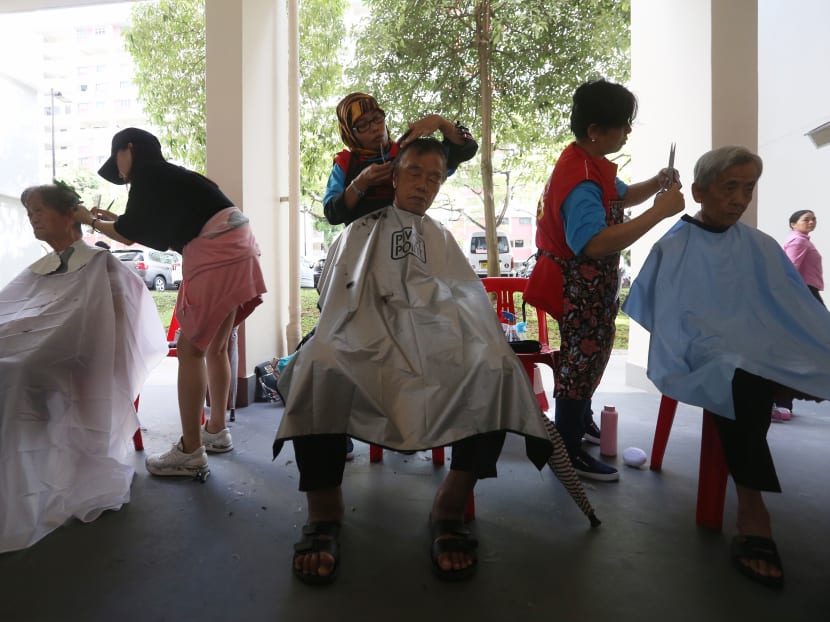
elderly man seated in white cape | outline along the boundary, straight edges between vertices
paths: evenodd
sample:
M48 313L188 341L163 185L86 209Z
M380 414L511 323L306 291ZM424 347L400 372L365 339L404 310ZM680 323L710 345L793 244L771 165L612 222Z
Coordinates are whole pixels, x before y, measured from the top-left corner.
M685 216L653 247L622 309L651 333L647 375L664 395L714 412L726 459L738 493L738 534L733 541L732 558L738 570L754 580L775 588L783 585L783 569L772 536L770 520L760 491L781 492L766 439L774 396L784 391L807 399L830 398L830 315L812 294L780 246L769 236L737 221L750 203L763 164L758 156L741 147L723 147L704 154L696 165L692 192L702 211L696 218Z
M466 442L489 446L468 461L463 448L453 445L453 469L439 491L432 509L433 540L432 555L433 569L443 579L467 578L475 569L474 542L461 523L464 506L478 478L495 476L495 463L507 430L525 436L528 457L541 469L552 450L541 419L539 407L525 371L507 343L490 300L450 233L425 214L446 175L446 158L439 142L421 138L407 145L396 160L393 174L395 204L353 222L331 247L320 283L321 316L313 337L305 343L281 375L279 386L287 402L274 447L278 453L284 439L293 439L300 476L300 490L308 493L309 521L292 563L296 577L307 582L329 582L338 571L336 544L343 513L340 486L345 458L345 435L396 450L419 450ZM488 454L481 465L474 459Z
M117 509L129 501L133 469L130 442L139 425L133 403L150 370L165 356L168 347L158 314L143 282L106 250L85 244L71 214L78 197L62 186L40 186L25 191L22 198L36 237L56 249L21 272L0 291L0 553L30 546L74 516L85 523L95 520L104 510Z

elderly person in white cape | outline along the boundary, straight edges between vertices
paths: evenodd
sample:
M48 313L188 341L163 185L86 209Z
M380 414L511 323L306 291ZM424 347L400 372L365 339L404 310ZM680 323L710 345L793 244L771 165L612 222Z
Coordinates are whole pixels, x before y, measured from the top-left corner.
M342 483L345 435L396 450L415 451L452 444L452 468L436 494L430 514L432 568L442 580L469 578L476 569L475 541L462 524L463 510L478 479L496 476L496 462L508 430L525 436L528 456L540 470L552 451L529 379L505 339L491 302L451 234L425 214L446 177L446 157L439 141L427 137L407 144L394 163L395 204L354 221L331 247L321 281L321 316L315 334L298 352L279 380L287 402L274 447L277 453L284 439L293 439L302 490L308 494L308 523L303 530L304 539L296 545L292 565L296 576L306 583L328 583L338 575L338 535L343 516Z
M36 237L55 249L24 270L0 291L0 553L30 546L73 517L89 523L107 509L118 509L129 500L133 470L130 441L139 425L133 403L149 371L165 356L167 349L165 335L152 300L143 282L107 251L81 241L81 227L72 216L79 197L65 186L49 185L26 189L21 198Z
M762 168L761 158L742 147L730 146L704 153L695 166L692 193L702 210L695 218L685 216L654 247L632 286L623 310L651 333L647 375L663 394L714 413L729 470L736 485L738 500L737 533L732 542L732 559L737 568L752 579L772 588L783 585L783 567L772 536L771 522L761 491L777 492L781 490L766 439L774 393L783 392L818 399L830 399L830 315L812 295L779 245L769 236L737 221L749 205Z

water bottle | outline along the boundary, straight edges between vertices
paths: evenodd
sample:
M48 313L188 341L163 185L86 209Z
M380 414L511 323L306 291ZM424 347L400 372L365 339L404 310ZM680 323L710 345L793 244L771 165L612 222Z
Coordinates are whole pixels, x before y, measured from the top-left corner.
M618 413L614 406L605 405L601 413L600 454L607 456L616 456L617 452L617 437Z
M504 310L501 314L506 322L502 324L505 335L508 342L513 342L520 341L516 330L516 320L515 315Z

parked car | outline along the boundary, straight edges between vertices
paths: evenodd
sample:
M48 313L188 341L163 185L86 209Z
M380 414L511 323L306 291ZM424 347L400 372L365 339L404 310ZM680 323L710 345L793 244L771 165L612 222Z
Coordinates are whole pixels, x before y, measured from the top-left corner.
M314 275L312 266L313 262L305 257L300 257L300 288L314 288L315 286Z
M161 255L171 261L172 281L172 285L177 289L178 289L183 279L183 273L182 262L183 260L182 255L175 251L166 251Z
M181 281L181 262L177 270L179 281L175 281L174 272L175 256L168 252L164 252L148 249L124 249L112 251L112 254L125 264L145 282L149 288L159 291L164 291L170 287L177 286Z

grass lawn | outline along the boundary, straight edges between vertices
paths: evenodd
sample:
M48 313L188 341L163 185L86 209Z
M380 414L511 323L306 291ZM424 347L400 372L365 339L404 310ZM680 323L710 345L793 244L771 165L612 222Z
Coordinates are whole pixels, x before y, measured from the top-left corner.
M317 308L318 294L316 290L311 288L303 288L301 292L301 321L302 335L306 335L317 323L319 316L319 312ZM166 330L169 326L175 305L177 293L174 289L163 292L150 291L157 306L162 323ZM620 312L616 320L617 331L615 340L614 349L628 349L629 319L624 313ZM555 322L548 317L548 329L550 342L557 345L559 341L558 329ZM527 318L528 326L528 339L535 339L538 334L536 318L533 313ZM628 293L628 288L623 288L620 298L624 300ZM519 307L521 303L518 299Z
M302 335L307 334L315 325L319 317L319 312L317 308L318 295L315 289L306 288L301 290L301 317ZM629 318L621 311L616 319L617 328L614 349L628 349ZM538 325L535 314L529 314L527 321L528 339L535 339L538 335ZM559 344L559 336L556 322L548 317L548 329L549 339L553 345ZM621 299L624 300L628 293L628 288L622 288ZM518 309L521 305L520 296L517 296Z
M168 290L163 292L152 291L150 292L158 309L159 315L166 332L169 327L177 298L177 290Z

